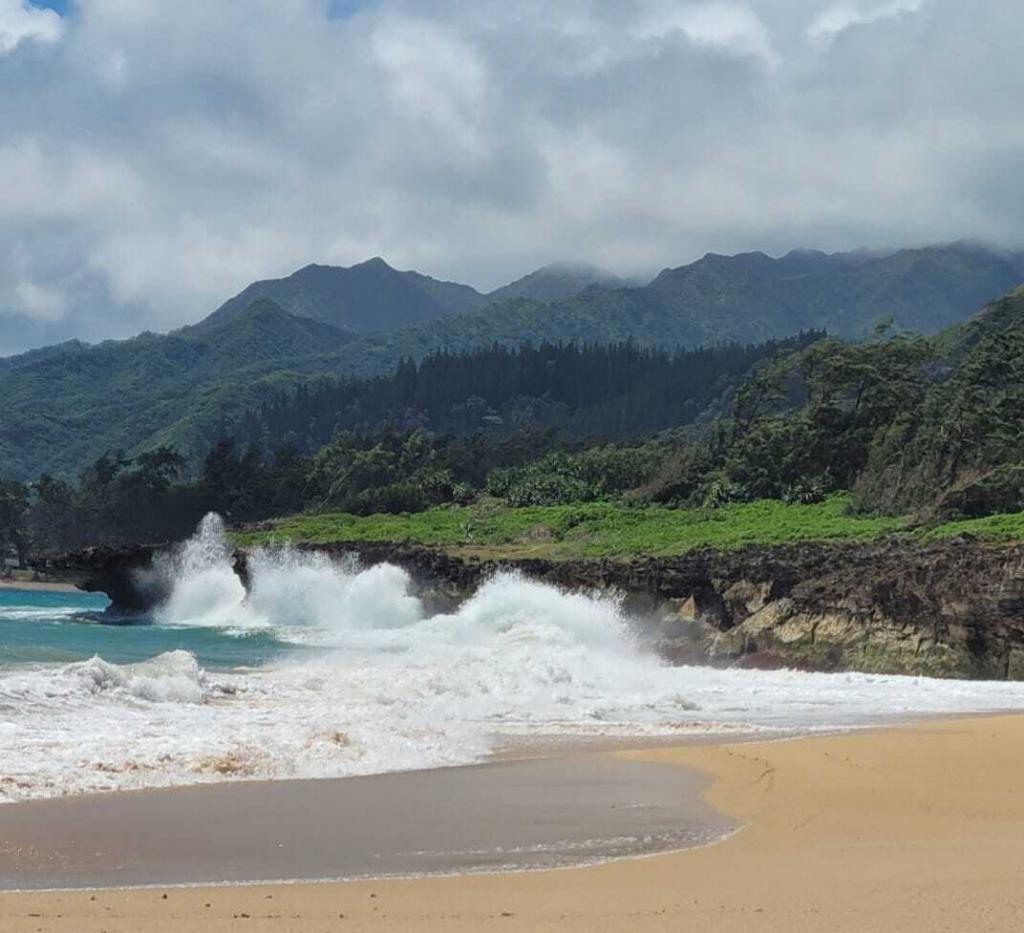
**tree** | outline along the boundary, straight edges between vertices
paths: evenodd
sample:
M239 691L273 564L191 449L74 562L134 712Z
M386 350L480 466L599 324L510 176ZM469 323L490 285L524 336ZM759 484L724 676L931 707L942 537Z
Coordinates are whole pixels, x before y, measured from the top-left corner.
M14 550L20 565L24 565L28 554L29 542L28 522L29 494L28 487L18 481L4 480L0 482L0 559L10 550Z

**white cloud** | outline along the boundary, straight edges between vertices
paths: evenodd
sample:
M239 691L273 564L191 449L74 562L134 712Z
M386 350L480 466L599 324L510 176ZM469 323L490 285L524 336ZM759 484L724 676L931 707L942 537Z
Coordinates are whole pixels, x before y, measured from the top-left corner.
M442 138L437 141L478 152L483 143L477 130L481 122L486 92L486 69L472 46L455 35L427 21L395 17L385 20L374 30L372 47L375 58L385 73L393 107L401 113L412 131L436 133Z
M696 3L680 3L674 0L651 3L651 8L638 22L635 33L644 38L663 38L677 32L685 35L690 41L743 56L752 56L772 67L778 64L778 56L773 46L770 30L752 9L744 4L714 0Z
M0 154L0 353L74 336L95 339L193 322L253 279L285 274L311 261L349 264L379 253L398 265L490 288L555 258L589 259L631 275L689 261L707 251L896 245L971 236L1024 244L1024 111L1019 0L988 0L984 17L963 0L848 0L844 8L819 0L517 0L378 0L343 18L327 19L322 0L250 0L245 4L187 0L79 0L43 56L29 40L0 59L4 120ZM25 7L0 0L0 24Z
M16 309L29 317L45 321L58 321L63 318L66 307L66 297L55 288L30 282L21 282L15 287Z
M62 32L62 21L60 16L52 10L39 8L24 0L0 0L0 57L9 54L21 43L27 41L34 41L46 43L58 41Z
M927 0L889 0L881 3L860 3L846 2L834 3L816 17L808 28L808 36L813 40L829 42L851 26L870 24L906 13L915 13L922 9Z

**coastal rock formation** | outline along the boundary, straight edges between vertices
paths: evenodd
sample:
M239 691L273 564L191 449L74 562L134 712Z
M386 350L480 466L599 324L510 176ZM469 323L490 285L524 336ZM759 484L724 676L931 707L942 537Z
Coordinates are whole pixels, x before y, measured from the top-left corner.
M353 555L366 565L388 561L408 571L429 611L450 611L498 569L518 571L528 578L570 589L619 593L640 634L672 661L794 667L811 670L847 670L988 679L1024 679L1024 546L991 546L967 539L925 544L895 540L868 544L812 544L698 552L670 558L639 557L632 560L517 560L502 562L455 556L425 547L384 543L342 542L308 548L339 559ZM119 610L144 610L160 598L159 574L148 572L155 548L134 548L119 552L98 549L48 562L48 572L65 572L84 589L105 591ZM247 554L236 553L235 570L246 581Z
M720 552L707 550L678 557L566 561L520 560L500 563L455 557L428 548L388 544L340 543L315 548L337 556L356 554L363 563L392 562L409 571L431 609L452 608L498 568L518 571L528 578L571 589L619 593L642 634L670 659L680 663L711 662L835 671L844 670L990 679L1024 679L1024 547L998 547L962 539L929 545L900 541L866 544L810 544Z
M164 549L154 545L132 545L124 547L91 547L55 557L40 558L32 562L33 569L50 577L74 584L81 591L107 594L111 601L110 613L114 615L145 612L162 602L168 593L168 581L155 572L154 557Z

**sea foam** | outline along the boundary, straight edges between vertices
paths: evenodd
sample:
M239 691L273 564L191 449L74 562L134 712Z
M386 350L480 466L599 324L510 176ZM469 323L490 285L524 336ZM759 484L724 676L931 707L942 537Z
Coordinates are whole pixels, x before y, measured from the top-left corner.
M335 777L468 763L487 757L502 741L589 736L664 736L703 732L783 732L841 727L930 714L1024 708L1024 684L960 682L853 674L831 675L668 666L633 637L635 628L615 596L567 592L508 573L497 573L453 614L427 614L404 571L387 563L367 568L285 548L252 555L248 594L235 575L220 520L210 516L191 540L160 563L168 594L153 623L171 633L219 632L238 641L272 632L281 656L266 666L205 670L194 655L176 649L141 663L119 665L97 658L69 665L38 666L0 672L0 732L4 769L0 798L9 800L83 791L172 785L245 778Z

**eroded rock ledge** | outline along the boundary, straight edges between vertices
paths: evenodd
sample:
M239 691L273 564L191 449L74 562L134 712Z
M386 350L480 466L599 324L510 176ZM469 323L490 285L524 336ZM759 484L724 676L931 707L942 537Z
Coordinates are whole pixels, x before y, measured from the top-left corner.
M702 551L678 557L564 561L526 560L499 562L457 557L419 546L341 542L313 548L339 559L354 554L364 565L388 561L407 569L431 610L448 609L460 603L497 569L516 570L528 578L576 590L620 592L642 635L673 661L736 663L754 666L789 666L815 670L851 670L992 679L1024 679L1024 546L998 547L963 539L927 545L894 540L875 544L822 544L748 548L728 552ZM48 573L62 573L86 590L107 592L119 610L146 610L163 595L147 568L157 549L135 548L118 552L103 548L45 562ZM247 554L236 553L236 571L246 580Z

